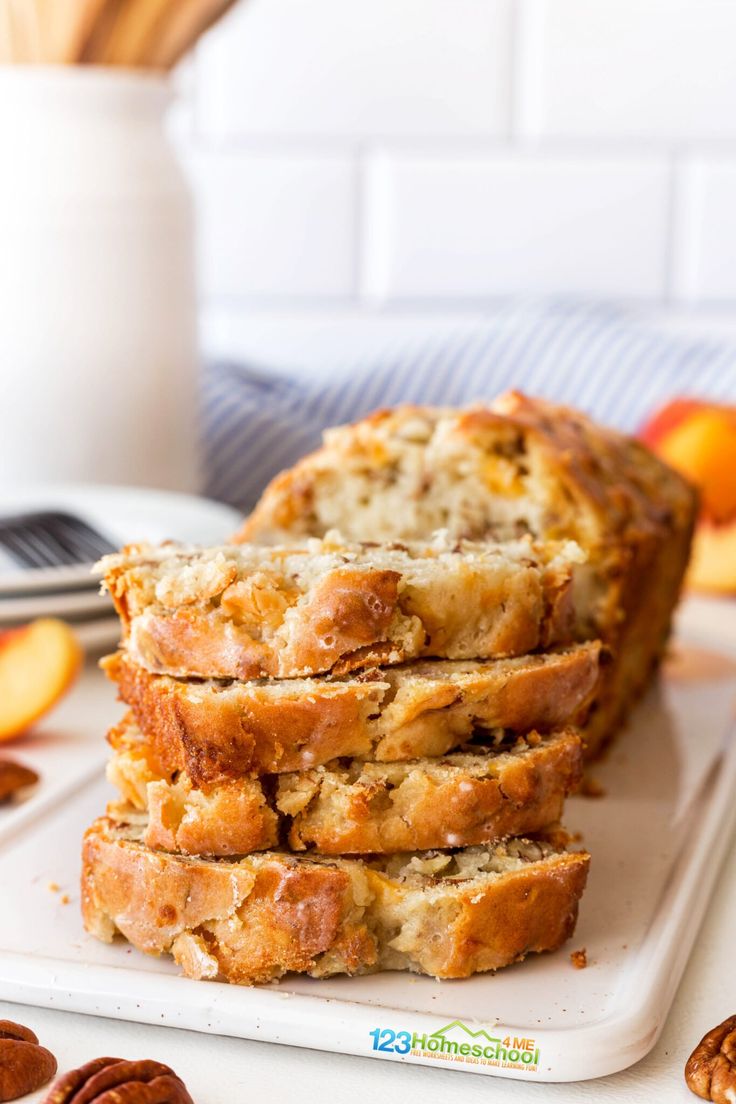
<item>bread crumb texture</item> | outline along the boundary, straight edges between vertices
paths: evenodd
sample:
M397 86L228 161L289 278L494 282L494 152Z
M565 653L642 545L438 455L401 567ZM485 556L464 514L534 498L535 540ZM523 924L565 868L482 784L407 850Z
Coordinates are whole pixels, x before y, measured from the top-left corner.
M245 679L265 677L290 678L329 672L337 674L429 656L451 659L493 658L523 654L558 643L572 643L575 630L573 572L586 558L574 541L534 543L529 537L498 544L449 541L443 536L409 545L348 542L335 533L297 547L232 546L203 550L172 546L131 546L100 561L105 583L121 617L127 651L139 664L153 672L184 676Z
M383 762L442 755L470 741L492 746L509 733L545 732L584 721L598 683L600 646L594 642L530 656L488 661L424 660L393 668L371 669L350 676L241 682L230 680L180 680L150 673L122 652L103 660L103 667L133 711L138 725L167 772L185 770L197 785L238 776L308 770L342 757Z
M370 860L303 858L279 852L253 854L237 859L209 860L154 851L142 844L142 827L104 817L87 830L83 850L83 911L86 930L107 942L119 931L137 948L151 954L171 953L187 976L249 984L268 981L294 970L317 977L398 969L453 979L500 968L531 953L556 949L572 934L590 860L586 853L560 850L543 841L519 839L448 853L428 852Z
M566 795L576 788L582 776L582 742L576 730L568 728L545 737L532 733L503 746L386 764L339 761L310 770L273 776L232 778L198 787L186 772L165 773L152 749L132 721L116 729L112 737L115 748L107 776L118 789L126 806L113 806L117 814L145 824L143 840L148 846L193 855L237 855L278 846L281 841L294 851L314 850L325 855L384 853L466 846L539 831L559 820Z
M693 487L638 440L596 424L580 412L511 391L489 403L461 409L409 406L380 411L356 423L326 431L322 447L273 480L240 530L239 539L267 543L299 542L337 527L349 539L382 541L424 541L440 529L451 539L510 540L527 533L535 540L575 540L587 555L586 565L575 573L579 638L601 638L612 651L587 733L588 754L592 757L615 731L650 680L663 652L689 553L698 500Z

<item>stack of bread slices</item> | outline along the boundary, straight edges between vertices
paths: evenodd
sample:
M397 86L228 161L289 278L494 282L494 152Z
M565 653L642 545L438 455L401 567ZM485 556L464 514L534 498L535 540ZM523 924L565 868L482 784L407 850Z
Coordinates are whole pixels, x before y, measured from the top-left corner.
M103 663L130 711L112 733L109 775L121 796L84 837L83 906L87 929L107 941L118 931L147 953L170 952L188 976L254 984L297 970L315 976L403 968L440 977L463 977L561 946L573 930L590 860L558 826L566 796L580 783L586 738L593 751L610 735L662 651L685 560L695 502L687 485L637 445L593 426L580 416L515 396L499 402L520 404L522 416L487 407L462 412L403 408L329 434L323 449L274 481L232 545L209 549L131 546L103 561L104 578L123 623L122 649Z

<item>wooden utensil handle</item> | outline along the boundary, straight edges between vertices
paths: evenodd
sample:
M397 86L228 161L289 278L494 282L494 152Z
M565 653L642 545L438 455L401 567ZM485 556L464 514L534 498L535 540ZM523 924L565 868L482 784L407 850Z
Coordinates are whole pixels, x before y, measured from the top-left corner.
M146 63L154 68L170 69L192 48L199 38L233 6L236 0L179 0L167 21L160 29L159 34L146 56Z

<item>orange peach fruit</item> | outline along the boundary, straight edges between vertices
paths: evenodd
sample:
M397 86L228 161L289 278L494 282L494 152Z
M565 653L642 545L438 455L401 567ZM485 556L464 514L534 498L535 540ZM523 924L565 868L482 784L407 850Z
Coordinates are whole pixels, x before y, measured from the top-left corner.
M736 523L714 526L703 520L697 528L686 582L696 590L725 595L736 593Z
M9 739L25 731L58 701L75 680L82 662L83 652L74 634L67 624L55 619L40 619L21 627L0 631L0 741Z
M640 431L639 437L657 453L659 443L676 427L694 412L707 409L708 404L700 400L688 398L683 398L670 401L652 415Z
M678 470L700 488L704 515L718 524L736 518L736 411L714 406L694 413L679 424L661 441L657 450L662 459Z
M689 399L679 399L670 403L654 416L641 431L641 437L658 455L698 487L701 495L701 516L696 532L687 583L697 589L723 593L736 593L736 408Z

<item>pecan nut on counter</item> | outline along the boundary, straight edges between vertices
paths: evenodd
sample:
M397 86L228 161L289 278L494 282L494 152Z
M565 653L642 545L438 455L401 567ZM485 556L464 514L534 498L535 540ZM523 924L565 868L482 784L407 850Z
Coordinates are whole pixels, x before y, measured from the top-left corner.
M57 1066L56 1059L48 1050L40 1045L37 1037L30 1029L10 1021L0 1019L0 1102L7 1102L15 1100L37 1090L50 1081L56 1072Z
M685 1080L691 1091L703 1099L712 1101L716 1104L733 1104L736 1099L736 1015L733 1015L707 1033L697 1046L688 1060L685 1069Z
M100 1057L64 1075L54 1084L43 1104L194 1104L184 1084L168 1066L153 1060L130 1061L109 1057Z

